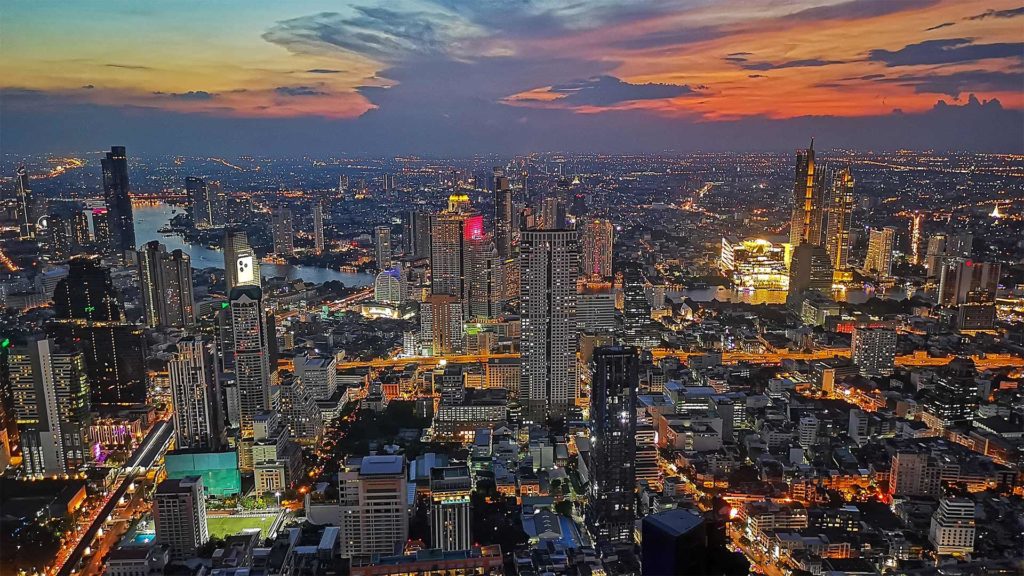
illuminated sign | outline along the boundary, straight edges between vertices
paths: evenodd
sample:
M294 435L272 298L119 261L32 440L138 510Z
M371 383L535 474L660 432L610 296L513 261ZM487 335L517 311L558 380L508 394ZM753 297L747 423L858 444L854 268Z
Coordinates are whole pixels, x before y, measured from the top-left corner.
M253 256L249 255L237 257L236 264L237 283L241 284L252 283L254 279L254 267Z
M483 225L483 218L480 214L469 218L465 221L464 234L464 240L480 240L484 238Z

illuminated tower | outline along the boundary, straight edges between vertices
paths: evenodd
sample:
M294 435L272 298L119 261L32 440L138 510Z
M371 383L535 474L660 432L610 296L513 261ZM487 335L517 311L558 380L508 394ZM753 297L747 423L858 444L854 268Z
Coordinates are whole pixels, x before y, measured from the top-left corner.
M248 241L246 231L228 230L225 234L224 242L225 274L225 293L230 294L232 289L239 286L261 286L261 281L258 260Z
M313 204L314 243L314 253L318 255L323 253L325 245L323 222L323 205L321 201L317 200Z
M579 267L579 252L576 231L563 230L522 230L521 235L520 261L521 351L521 394L534 422L540 421L545 415L563 415L576 399L577 375L576 346L577 337L576 314L576 284Z
M921 228L923 219L923 215L919 212L915 212L911 218L910 235L910 263L914 265L918 265L922 264L922 260L920 252L921 242Z
M220 396L214 371L212 346L200 337L196 336L181 339L176 346L176 351L168 364L173 409L176 449L187 449L200 448L215 450L221 447L223 428L223 417L220 411Z
M189 255L180 250L175 250L171 253L167 252L165 246L156 241L146 243L138 253L138 268L146 322L148 327L164 327L185 328L195 325L195 317L193 287Z
M383 225L376 227L374 231L375 255L378 269L382 271L387 270L391 267L392 261L392 253L391 230L390 226Z
M606 219L594 219L587 223L583 229L582 236L583 258L583 276L603 278L607 278L613 275L612 267L614 228L611 222Z
M126 152L124 146L114 146L101 161L105 202L108 213L111 234L110 239L110 248L116 254L121 255L128 250L134 250L136 245L132 206L129 194L130 190Z
M262 290L256 286L239 286L231 290L230 297L230 304L236 384L239 396L239 410L242 437L252 437L253 419L259 412L270 409L270 352L269 337L262 302Z
M854 179L848 167L832 174L829 197L826 207L826 224L824 246L830 257L836 280L841 281L853 278L849 272L848 261L850 247L850 232L852 225Z
M431 294L436 295L451 295L460 299L464 316L467 320L472 309L470 299L473 265L475 251L484 249L485 239L482 216L471 208L468 197L464 195L451 195L449 199L448 209L434 216L431 221Z
M495 210L494 215L494 238L498 256L502 258L510 256L512 252L513 226L513 217L512 194L508 180L501 168L495 167L494 171L493 182Z
M791 222L790 243L794 248L804 243L817 245L821 243L821 229L823 213L823 204L821 180L817 171L812 139L809 148L797 152L794 191L794 204Z
M287 207L283 206L276 206L272 211L271 217L272 221L272 233L274 254L285 256L291 256L294 252L294 240L293 217L291 210Z
M636 405L639 382L639 359L637 348L613 346L596 349L593 360L594 372L592 390L591 436L593 445L590 466L591 480L589 497L585 515L590 532L600 541L631 542L636 519L635 498Z
M864 266L865 271L872 274L878 279L890 278L893 259L893 251L895 244L896 229L892 227L886 227L881 229L871 229L869 237L868 250Z

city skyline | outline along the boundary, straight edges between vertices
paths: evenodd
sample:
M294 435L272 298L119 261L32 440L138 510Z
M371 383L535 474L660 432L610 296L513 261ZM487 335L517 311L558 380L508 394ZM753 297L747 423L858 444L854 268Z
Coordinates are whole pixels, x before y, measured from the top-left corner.
M752 6L738 2L651 2L622 7L613 2L568 6L537 1L510 8L499 4L420 0L390 5L367 3L233 4L198 7L113 5L102 19L82 18L81 7L41 4L12 6L3 26L5 41L0 112L7 135L4 152L60 152L91 149L96 138L120 142L141 153L178 153L188 148L205 153L266 152L468 154L483 150L506 153L546 150L621 152L669 150L787 150L813 135L838 147L892 149L901 147L1016 152L1024 147L1020 28L1024 9L1008 2L905 1L784 2Z

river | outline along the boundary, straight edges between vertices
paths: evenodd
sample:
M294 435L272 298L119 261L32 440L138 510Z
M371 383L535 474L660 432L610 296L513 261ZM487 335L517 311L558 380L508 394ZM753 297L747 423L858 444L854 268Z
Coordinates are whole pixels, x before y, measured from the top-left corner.
M713 300L724 302L739 302L751 304L785 304L787 291L758 289L752 290L736 290L723 287L711 287L707 288L668 292L667 296L677 299L689 298L697 302L707 302ZM868 289L851 289L833 294L836 300L849 302L853 304L860 304L875 296L880 298L901 300L907 298L908 293L904 289L892 288L883 293Z
M192 267L200 269L210 267L224 269L223 250L209 248L199 244L190 244L177 234L165 235L158 231L168 224L172 216L172 211L181 209L162 203L152 205L133 205L136 241L137 247L155 239L171 250L180 249L190 255ZM347 286L365 286L373 284L374 277L368 274L345 272L319 267L260 263L261 275L265 277L282 276L292 279L299 279L318 284L333 280L342 282Z

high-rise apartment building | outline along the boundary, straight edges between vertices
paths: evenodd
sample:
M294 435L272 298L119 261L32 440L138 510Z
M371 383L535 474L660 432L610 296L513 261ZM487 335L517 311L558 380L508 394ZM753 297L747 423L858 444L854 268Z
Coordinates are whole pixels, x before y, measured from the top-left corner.
M512 193L508 179L501 168L495 166L493 174L494 212L494 240L498 258L506 258L512 255L513 237L513 206Z
M148 327L163 327L186 328L195 325L195 313L192 274L189 255L180 249L167 253L165 246L156 241L152 241L145 244L138 252L138 269L146 322Z
M271 213L272 235L274 253L281 256L291 256L294 252L294 238L293 215L291 209L286 206L278 205L273 208Z
M576 232L572 230L523 230L521 234L520 257L520 308L522 329L521 338L521 394L532 418L541 418L546 414L563 414L575 401L577 390L577 367L576 284L579 268L579 252Z
M392 264L392 257L391 226L382 225L375 227L374 232L375 257L378 269L382 271L390 268Z
M894 366L897 342L897 335L895 330L880 328L858 328L854 329L852 337L851 356L853 361L858 367L861 374L865 376L876 376L892 374Z
M852 227L852 217L854 201L854 179L849 168L845 168L831 174L828 198L825 209L825 217L824 246L830 257L833 269L837 279L845 279L845 274L849 268L848 262L850 247L850 231Z
M169 546L172 559L183 560L194 558L197 550L209 540L204 487L201 476L191 476L181 479L164 479L156 488L153 500L153 512L156 544Z
M135 250L136 246L134 223L130 195L130 188L126 152L124 146L113 146L101 161L105 204L107 208L111 234L110 248L116 255L123 255L125 251Z
M428 212L421 209L415 209L404 212L403 223L403 244L405 255L417 258L425 258L430 256L431 250L431 221L432 215Z
M214 213L219 208L211 194L211 191L205 179L196 177L186 177L185 184L186 194L191 207L193 223L198 228L206 228L214 225Z
M69 345L46 338L35 338L25 346L14 349L8 359L10 391L12 395L14 416L19 429L25 475L33 476L47 476L53 474L74 474L90 459L87 435L90 418L90 392L84 357L81 351Z
M271 365L270 361L269 336L263 309L262 290L255 286L240 286L232 289L230 297L230 308L232 329L235 378L239 397L239 412L242 437L251 437L253 420L255 415L270 408L270 377Z
M406 461L403 455L367 456L347 462L345 468L339 475L340 527L340 544L342 557L367 556L374 554L392 555L401 553L408 538L409 522Z
M308 354L298 354L293 359L293 368L295 376L302 380L304 386L316 400L331 398L337 390L337 377L336 360L334 356L312 356Z
M431 223L431 292L436 295L441 294L456 296L463 300L468 291L466 274L468 266L467 243L471 240L478 240L484 238L482 217L471 209L468 197L463 195L451 195L447 209L433 216Z
M591 475L590 491L585 518L591 533L600 541L631 542L636 518L635 496L636 406L639 383L639 356L636 348L613 346L596 349L593 359L593 369L591 427L592 449L589 467Z
M462 302L455 296L442 294L429 296L420 306L420 345L423 352L427 355L443 355L455 353L462 350L464 337L463 308Z
M261 286L261 280L259 266L259 261L253 249L250 245L245 231L235 230L227 230L223 241L225 264L225 288L226 294L230 294L233 288L241 286Z
M794 190L794 203L791 221L790 244L795 248L804 243L815 245L821 244L821 231L823 215L822 179L816 164L812 138L809 149L797 151Z
M431 531L431 546L446 551L468 550L472 547L470 497L473 487L473 483L468 466L433 467L430 472L430 492L431 498L429 512Z
M176 350L168 364L175 434L175 445L177 449L205 449L215 451L221 448L224 440L224 417L221 411L220 391L216 377L212 345L199 336L182 338L176 345Z
M608 278L613 275L612 267L613 251L614 227L608 219L594 219L585 224L582 234L582 249L583 275L591 277Z
M973 499L965 497L941 498L938 508L932 516L929 532L929 540L935 548L936 556L954 555L964 556L973 552L976 532L976 521L975 504Z
M890 277L891 273L895 243L896 229L888 226L881 229L871 229L869 233L868 250L863 269L867 273L878 279L886 279Z
M1000 263L978 262L960 257L946 257L942 265L939 277L939 291L938 298L939 304L946 306L954 306L966 303L970 300L976 302L992 302L995 298L1001 273L1001 267Z

